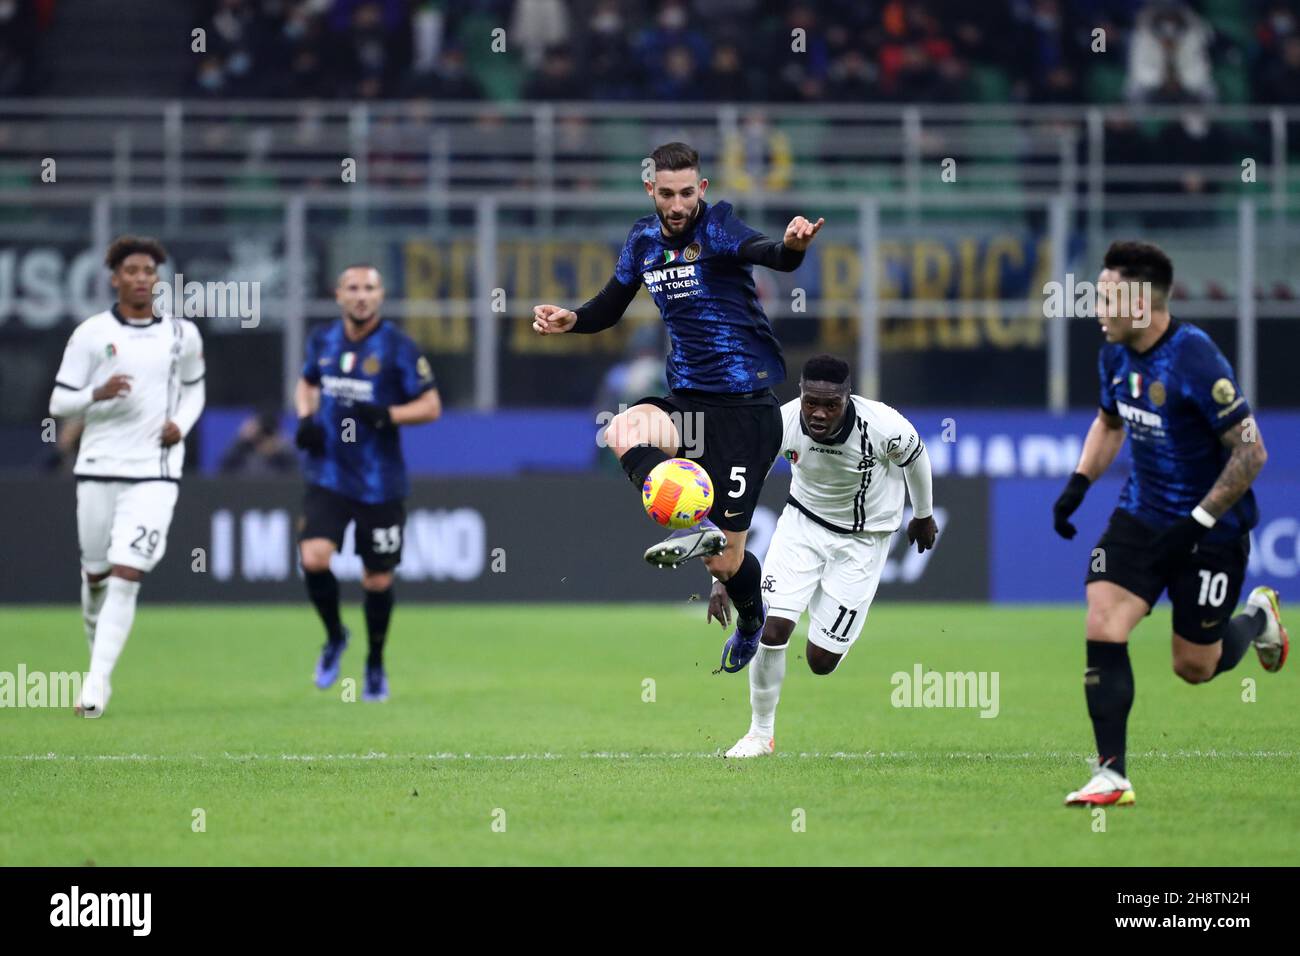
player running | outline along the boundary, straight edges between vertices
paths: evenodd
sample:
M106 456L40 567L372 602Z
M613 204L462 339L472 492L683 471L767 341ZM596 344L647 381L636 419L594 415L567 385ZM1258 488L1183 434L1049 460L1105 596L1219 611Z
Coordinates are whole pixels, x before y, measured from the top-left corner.
M1232 617L1246 573L1250 530L1259 519L1251 484L1268 457L1259 430L1227 360L1204 331L1171 318L1167 304L1173 278L1173 263L1156 245L1142 242L1115 242L1107 251L1098 284L1097 312L1106 342L1099 353L1100 409L1087 434L1078 467L1054 507L1055 530L1068 540L1077 532L1069 520L1090 486L1114 460L1128 432L1134 467L1092 557L1087 582L1085 695L1099 753L1089 783L1066 797L1066 805L1130 805L1136 800L1125 766L1127 718L1134 699L1134 680L1127 647L1129 634L1167 590L1173 613L1172 656L1174 673L1191 684L1203 683L1236 666L1252 643L1266 672L1279 671L1287 658L1288 636L1281 624L1277 593L1264 585L1251 591L1244 612Z
M154 286L167 255L162 245L154 239L125 235L112 242L105 257L117 303L77 325L67 344L49 402L51 416L85 418L74 472L77 478L77 519L82 571L81 599L85 631L90 647L90 668L75 706L78 715L100 718L109 703L113 670L132 629L141 581L164 556L184 460L184 441L202 413L205 401L203 347L197 326L185 319L154 312Z
M792 465L791 491L768 548L763 586L770 606L757 655L749 671L752 717L749 731L724 755L735 759L773 754L775 713L786 668L786 651L792 632L806 608L811 613L806 658L814 674L831 674L860 635L884 566L892 535L901 526L905 485L915 511L906 534L920 553L934 546L938 529L932 514L932 478L928 453L911 423L892 407L850 393L848 362L821 354L807 361L800 380L800 398L783 405L783 453ZM725 592L715 584L706 615L727 627L729 614Z
M694 457L715 482L715 503L708 518L697 527L677 532L645 552L646 561L661 567L675 567L700 556L713 576L723 583L737 609L737 628L724 647L723 660L729 669L739 670L755 654L764 621L759 560L744 548L748 531L764 480L780 447L781 415L772 387L784 380L786 371L781 348L757 297L751 269L755 264L786 272L795 270L825 220L791 219L781 240L771 240L743 223L726 201L711 205L704 200L709 181L699 177L699 154L684 143L667 143L652 152L653 178L644 182L656 212L635 222L619 256L614 275L597 295L575 311L548 304L534 306L534 328L539 334L596 333L617 323L644 282L667 326L672 347L666 362L670 396L644 398L611 420L605 437L638 492L654 466L672 457ZM679 424L702 422L701 447L684 447Z
M441 402L429 363L412 340L379 316L385 292L378 269L358 264L341 272L335 293L343 318L312 333L295 397L299 421L296 442L302 450L306 488L300 537L300 555L309 596L325 626L327 638L316 667L315 684L323 691L337 680L350 633L341 623L339 583L329 567L349 523L355 522L354 547L363 564L364 611L369 645L363 694L365 701L386 701L390 694L382 655L394 604L393 571L400 563L408 482L397 427L434 421L441 415Z

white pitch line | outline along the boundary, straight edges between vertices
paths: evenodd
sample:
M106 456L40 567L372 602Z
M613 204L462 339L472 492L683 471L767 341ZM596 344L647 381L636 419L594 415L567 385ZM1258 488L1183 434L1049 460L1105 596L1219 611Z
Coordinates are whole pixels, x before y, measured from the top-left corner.
M398 753L296 754L222 753L219 758L203 754L60 754L51 752L42 754L0 754L0 760L37 762L56 761L148 762L153 761L206 761L217 759L234 762L266 761L295 762L331 761L465 761L469 762L548 761L571 759L606 760L660 760L713 759L720 756L721 750L706 752L657 752L643 753L602 751L567 754L550 752L509 754L441 753ZM1082 752L953 752L939 753L911 751L837 752L794 752L773 754L778 759L902 760L923 760L927 759L1016 761L1048 759L1089 759L1093 754ZM1140 759L1277 759L1292 760L1300 758L1300 751L1236 750L1177 750L1134 753L1129 756Z

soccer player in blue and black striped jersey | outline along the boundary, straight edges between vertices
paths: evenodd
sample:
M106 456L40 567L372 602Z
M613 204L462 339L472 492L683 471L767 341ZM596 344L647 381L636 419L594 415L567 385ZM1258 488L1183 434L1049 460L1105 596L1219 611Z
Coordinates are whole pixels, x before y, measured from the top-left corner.
M1077 531L1069 520L1089 487L1113 461L1128 435L1134 465L1109 524L1091 555L1087 584L1085 695L1099 753L1091 781L1066 797L1067 805L1128 805L1136 799L1125 768L1127 718L1135 695L1127 642L1131 632L1166 590L1173 608L1173 669L1185 682L1200 684L1236 666L1252 644L1265 671L1278 671L1285 661L1288 647L1275 590L1261 585L1250 593L1243 613L1233 616L1246 573L1250 531L1259 518L1251 485L1267 458L1259 428L1229 363L1204 331L1170 317L1168 300L1173 280L1173 264L1160 248L1145 242L1115 242L1107 252L1097 286L1097 313L1106 342L1100 352L1100 408L1086 438L1078 467L1054 507L1055 530L1068 540Z
M700 556L714 577L723 583L737 610L737 627L723 651L723 670L741 670L756 652L764 621L759 559L745 549L746 535L765 479L780 449L783 417L772 389L787 375L781 347L758 300L752 273L754 264L786 272L796 270L824 220L791 219L781 240L769 239L740 220L728 202L706 203L707 178L701 178L698 152L683 143L669 143L655 149L642 180L656 210L635 222L618 257L614 275L597 295L575 311L548 304L534 307L534 329L540 334L600 332L619 321L643 283L660 311L671 338L667 369L670 396L646 396L612 419L604 436L638 491L654 466L673 457L694 457L714 481L715 501L709 517L697 527L676 533L646 552L646 560L661 567L673 567Z
M356 522L354 546L363 564L364 611L369 643L363 700L382 701L389 696L382 654L394 603L393 572L401 558L408 481L397 427L433 421L441 415L441 402L430 365L411 339L379 315L385 292L379 271L367 264L346 268L339 277L335 297L343 313L341 319L311 334L296 395L299 424L297 436L307 483L299 550L309 595L326 627L327 639L316 667L316 686L325 690L337 680L348 634L340 619L338 582L330 568L330 559L341 546L348 523Z

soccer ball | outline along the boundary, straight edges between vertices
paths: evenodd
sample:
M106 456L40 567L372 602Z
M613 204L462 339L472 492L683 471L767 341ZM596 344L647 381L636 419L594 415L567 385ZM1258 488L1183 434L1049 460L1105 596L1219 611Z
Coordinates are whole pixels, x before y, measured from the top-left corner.
M647 514L660 524L673 529L681 529L693 527L706 517L713 504L713 484L707 472L698 464L687 459L675 458L660 463L650 473L643 484L642 497Z

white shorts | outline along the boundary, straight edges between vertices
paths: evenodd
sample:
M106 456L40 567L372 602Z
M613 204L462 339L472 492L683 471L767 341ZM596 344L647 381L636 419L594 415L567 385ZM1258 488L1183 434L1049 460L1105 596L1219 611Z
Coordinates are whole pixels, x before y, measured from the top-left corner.
M90 574L104 574L115 564L147 572L153 569L165 553L168 532L178 495L178 483L168 481L114 482L81 479L77 483L77 518L82 568Z
M846 654L861 632L882 573L893 532L864 532L852 535L836 533L821 526L788 504L778 520L762 569L764 597L769 606L768 614L797 623L806 608L810 614L809 640L813 645L835 654Z

